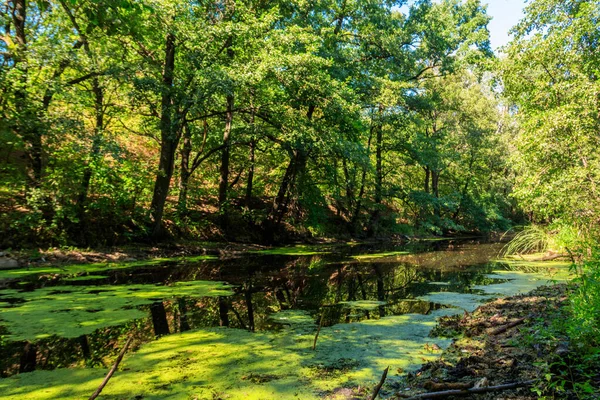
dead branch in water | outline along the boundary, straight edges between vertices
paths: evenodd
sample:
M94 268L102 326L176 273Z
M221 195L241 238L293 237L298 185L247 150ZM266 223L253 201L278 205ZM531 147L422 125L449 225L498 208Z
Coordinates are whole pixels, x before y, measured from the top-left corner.
M375 388L373 393L370 398L370 400L375 400L379 393L379 392L385 381L386 380L389 369L389 365L384 371L382 375L381 379L377 386Z
M126 351L130 344L134 336L130 336L122 349L115 362L113 366L104 379L96 391L90 396L89 400L93 400L97 398L106 385L118 367L124 356Z
M516 388L529 386L535 382L534 380L528 380L530 381L517 382L493 386L474 388L463 390L450 390L435 392L424 393L420 394L407 398L407 400L414 400L427 399L440 398L452 396L457 396L491 392L507 390Z
M321 314L319 325L314 339L312 350L314 351L316 348L316 346L318 338L322 325L324 317L325 309L326 308L324 308Z

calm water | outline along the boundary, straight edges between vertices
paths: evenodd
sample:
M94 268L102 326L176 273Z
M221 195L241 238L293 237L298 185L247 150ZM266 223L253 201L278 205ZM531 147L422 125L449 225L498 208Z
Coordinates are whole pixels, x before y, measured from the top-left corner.
M114 355L118 350L115 344L119 338L134 331L141 342L154 340L155 336L204 327L222 326L253 331L281 330L294 319L276 318L279 314L309 316L317 325L322 318L323 327L409 313L425 314L446 306L417 298L432 292L481 293L473 287L504 281L487 276L491 272L508 266L489 262L497 257L503 245L475 242L438 241L398 247L367 246L363 245L320 247L317 255L271 255L251 254L219 260L190 263L168 262L158 265L94 273L95 277L81 280L31 278L3 283L7 288L17 288L35 293L49 287L110 285L135 286L135 290L150 284L171 285L177 282L216 281L230 283L233 294L225 296L195 297L194 293L166 298L152 298L153 304L137 307L148 316L113 326L109 323L103 328L75 338L50 337L31 341L13 341L5 336L0 343L0 369L3 377L35 369L49 369L84 364L88 366L103 365L105 357ZM12 302L14 307L23 306L22 300L9 297L4 302ZM0 330L10 333L0 320ZM87 310L92 315L99 310ZM373 253L374 258L364 257Z

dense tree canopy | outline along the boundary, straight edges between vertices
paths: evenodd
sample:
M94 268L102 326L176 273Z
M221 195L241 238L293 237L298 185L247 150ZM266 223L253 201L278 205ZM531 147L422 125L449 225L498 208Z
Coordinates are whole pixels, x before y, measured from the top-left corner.
M311 235L384 234L409 231L413 225L435 233L472 230L487 231L502 227L508 214L505 181L483 179L484 174L502 174L506 166L501 159L492 165L485 163L486 151L501 142L496 99L484 74L491 56L486 25L489 19L479 1L354 1L294 2L214 1L189 3L162 1L129 2L105 0L20 2L6 1L2 11L2 126L5 192L16 195L2 221L7 230L35 240L89 242L98 238L107 242L166 235L165 224L171 234L214 235L213 227L227 237L243 237L240 232L251 232L250 240L274 241L292 231Z
M521 208L538 220L597 215L596 192L598 161L593 150L597 145L597 32L593 29L599 9L591 2L535 1L528 6L526 18L515 29L516 38L506 50L505 60L495 60L489 46L486 9L478 0L410 1L203 1L199 2L86 0L82 1L14 1L2 3L0 28L2 173L4 205L1 221L9 246L33 240L51 243L112 243L165 236L216 237L273 242L294 233L309 236L385 235L415 232L441 234L505 229L521 219ZM501 87L509 98L500 100Z

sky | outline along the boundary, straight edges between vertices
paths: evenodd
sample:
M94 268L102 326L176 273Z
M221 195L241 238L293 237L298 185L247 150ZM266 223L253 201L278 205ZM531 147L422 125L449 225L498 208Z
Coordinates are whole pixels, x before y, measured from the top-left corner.
M488 26L490 33L490 40L492 49L496 50L509 42L511 38L507 32L523 17L523 9L525 5L525 0L485 0L481 2L488 4L488 15L493 17Z

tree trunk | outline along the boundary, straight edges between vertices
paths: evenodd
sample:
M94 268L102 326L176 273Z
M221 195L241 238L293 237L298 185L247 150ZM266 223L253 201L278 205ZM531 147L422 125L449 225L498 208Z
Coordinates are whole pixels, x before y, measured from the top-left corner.
M228 226L227 203L229 171L230 155L230 139L232 126L234 101L233 88L230 88L231 92L226 98L226 112L225 127L223 135L223 147L221 155L220 175L219 184L218 203L219 201L219 223L222 229L226 230ZM230 61L233 60L234 54L232 47L232 37L229 37L226 47L227 47L227 54Z
M375 189L375 204L379 206L382 202L383 196L382 192L383 188L383 179L382 156L382 152L383 132L381 124L377 129L376 144L376 166Z
M437 218L441 218L441 208L439 202L439 178L440 172L435 170L431 170L431 186L433 194L435 198L434 207L434 211Z
M250 331L254 331L255 329L254 313L253 309L252 298L252 293L251 286L250 284L245 293L245 301L247 306L248 316L248 320L249 324L248 327Z
M91 358L91 351L89 346L89 342L87 338L87 335L81 335L78 339L82 352L83 356L86 360Z
M35 370L37 359L37 346L29 342L26 342L22 353L20 359L20 364L19 371L20 373L31 372Z
M425 167L424 170L425 170L425 174L424 189L425 193L429 193L430 191L430 171L429 167Z
M364 195L366 184L367 165L363 165L361 179L361 184L357 198L355 207L350 224L353 233L358 233L358 219L359 219L362 206L362 200ZM374 129L376 129L375 125L372 125L370 129L368 140L367 149L367 155L370 160L370 154L372 138Z
M150 306L153 324L155 335L158 336L166 335L170 333L166 312L163 302L156 302Z
M374 269L376 275L377 287L377 297L378 301L382 302L386 301L385 297L385 293L383 275L379 266L375 266ZM382 305L378 307L378 312L379 310L380 317L384 317L386 315L385 306Z
M181 216L187 214L187 202L188 188L190 173L190 155L192 150L191 133L188 125L186 124L183 131L183 144L180 152L181 158L179 188L180 189L178 201L178 209Z
M220 326L224 326L227 327L229 326L228 309L228 304L226 298L227 297L219 296L218 300L219 306L219 322Z
M218 196L220 216L220 224L222 228L227 228L227 224L228 220L227 215L226 206L228 191L229 168L230 158L230 139L233 116L233 109L234 99L233 95L229 95L227 98L226 120L223 138L223 147L221 155L220 175L219 186L219 192Z
M187 309L186 302L184 298L180 298L178 301L179 315L179 331L182 332L188 331L191 329L188 321L187 314Z
M16 101L16 105L22 121L19 121L17 125L25 145L26 171L27 189L38 187L41 179L43 166L42 161L42 136L39 125L38 115L30 109L33 105L29 104L27 93L28 77L27 50L26 24L27 14L27 4L26 0L15 0L12 21L15 28L15 37L17 48L17 53L14 58L15 64L14 66L21 69L20 80L20 86L15 93Z
M92 139L92 145L90 157L91 161L92 162L96 161L100 155L101 137L104 125L104 116L103 101L104 95L103 90L97 78L94 78L92 82L95 102L95 119L94 136ZM82 232L85 231L85 209L87 201L91 179L93 171L89 159L85 166L80 191L77 202L77 209L80 227Z
M174 167L175 154L179 140L178 129L175 129L173 95L172 91L175 62L175 37L172 33L168 33L166 38L165 51L165 57L163 77L163 90L161 102L161 118L160 122L161 136L161 146L158 173L155 182L152 201L150 209L153 219L153 224L151 234L152 238L157 239L162 235L162 221L165 203L167 198Z
M382 158L383 148L383 128L381 118L383 113L383 109L382 105L379 105L378 111L380 119L376 128L377 131L376 136L376 158L375 191L374 201L375 205L371 217L368 230L368 236L374 236L378 222L380 218L381 210L381 206L383 198L383 162Z
M347 165L347 161L344 156L342 159L342 166L344 174L344 178L346 182L345 184L346 206L344 210L342 210L346 216L346 217L351 218L350 214L354 201L355 203L354 185ZM353 177L357 176L353 172Z
M249 145L249 169L247 179L245 202L246 207L250 208L252 196L253 186L253 181L255 165L255 150L256 144L255 140L252 140Z
M265 222L264 230L265 240L270 243L273 242L275 235L279 228L281 222L286 213L290 196L288 195L292 188L298 176L302 174L306 167L308 159L308 153L305 149L299 148L290 151L290 160L277 194L271 211ZM312 105L308 107L307 118L310 122L316 107Z

